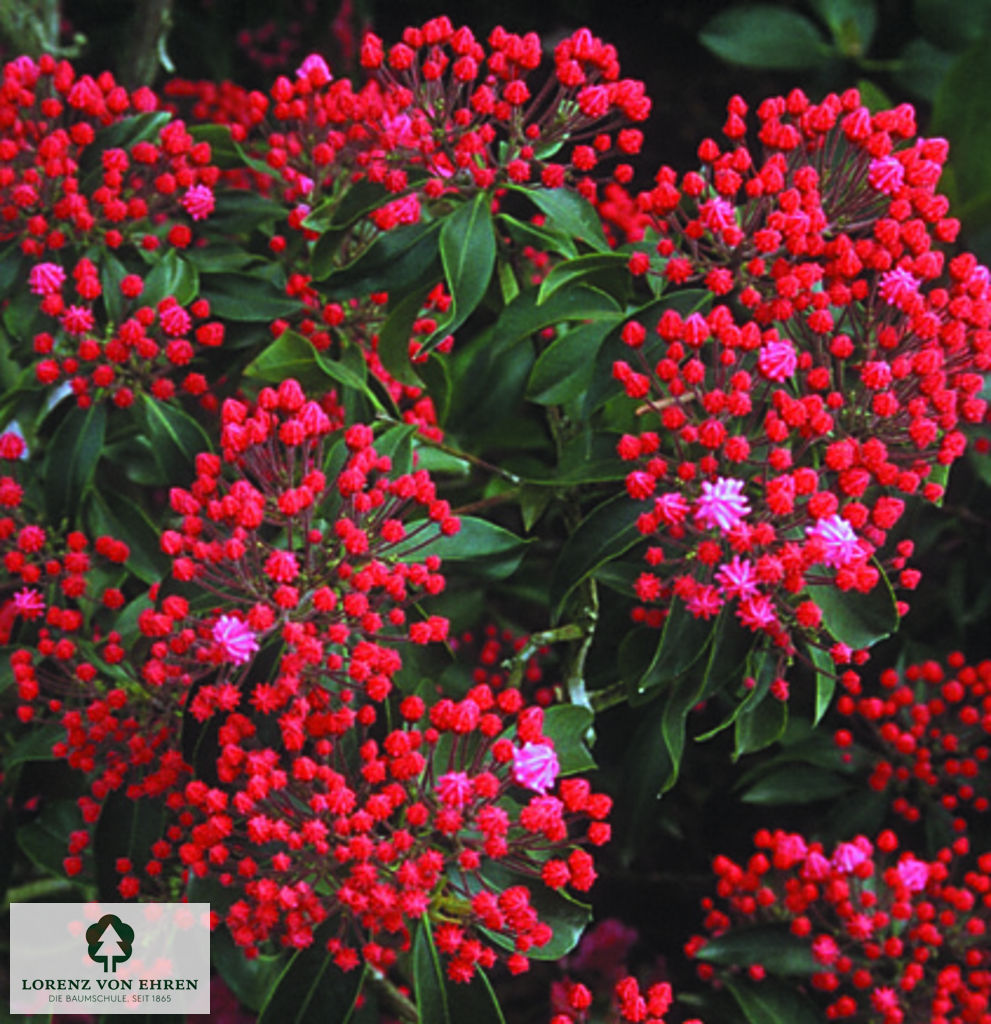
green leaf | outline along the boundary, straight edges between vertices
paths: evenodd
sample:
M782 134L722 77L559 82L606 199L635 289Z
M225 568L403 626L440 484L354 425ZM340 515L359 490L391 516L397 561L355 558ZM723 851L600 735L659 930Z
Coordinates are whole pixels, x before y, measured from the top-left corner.
M734 758L763 749L780 738L787 724L787 703L773 696L770 691L777 672L776 659L758 647L746 664L745 674L755 679L755 685L741 702L734 719Z
M754 927L734 929L722 936L709 939L696 955L699 960L716 965L746 967L756 964L764 966L770 974L799 977L808 977L819 969L808 944L795 937L788 928L775 925L765 925Z
M815 25L807 18L795 11L767 4L757 4L749 6L733 7L721 11L704 25L699 35L699 41L716 56L727 62L754 68L779 70L805 70L819 66L828 59L829 49Z
M876 30L878 14L876 0L810 0L811 5L831 30L836 48L845 56L854 59L865 56L870 48Z
M287 954L261 955L249 960L234 943L226 928L219 928L211 934L210 951L211 963L237 998L239 1002L255 1013L259 1011L285 969ZM212 909L218 910L215 904Z
M115 790L105 799L93 836L93 854L100 897L109 900L120 898L117 886L121 877L116 868L117 858L129 858L138 870L151 858L151 845L163 837L167 822L167 814L164 799L131 799L121 790Z
M55 743L65 738L65 729L56 723L40 727L35 726L14 742L3 753L2 759L3 771L8 772L16 765L29 761L50 761L56 759L51 749Z
M626 494L620 494L600 504L587 515L564 544L553 569L550 587L550 597L553 621L557 621L568 597L586 578L606 563L620 556L643 539L635 523L645 509L644 504L629 498Z
M436 276L433 270L438 264L437 236L441 225L441 221L421 221L415 224L405 225L380 233L349 262L338 266L340 238L334 233L326 233L316 242L311 259L313 280L325 282L324 287L328 292L362 296L375 291L391 291L401 287L408 288L414 280Z
M911 95L924 99L931 104L935 99L937 93L954 61L954 56L933 44L923 37L916 37L907 43L897 59L892 75L895 83ZM872 111L890 108L893 104L889 101L881 107L875 107L867 104Z
M725 981L726 986L745 1015L748 1024L822 1024L822 1013L814 1004L796 990L794 986L779 982L772 978L766 978L759 982L750 983L735 979Z
M565 188L553 189L513 186L514 191L519 191L545 214L547 219L545 226L572 237L579 238L595 250L605 253L610 248L603 232L600 219L593 206L578 193Z
M951 145L951 165L961 198L965 201L973 199L987 191L987 168L991 159L991 57L987 43L983 41L953 62L936 95L932 119L932 132L947 136Z
M576 398L585 392L595 370L595 359L602 344L611 331L623 321L623 316L615 315L577 326L563 333L538 357L527 383L527 398L541 405L563 404Z
M217 192L215 207L207 222L212 234L226 236L249 235L254 231L267 229L271 232L272 226L286 218L290 209L288 205L248 189L237 189Z
M538 293L538 304L542 304L552 295L562 287L577 281L583 281L601 287L613 294L629 281L628 262L630 254L619 252L589 254L554 265L541 284ZM617 281L621 287L616 288Z
M721 615L711 622L691 615L682 600L674 600L671 605L652 656L637 679L629 681L629 699L633 702L657 687L661 686L682 675L699 660L707 649L721 621Z
M324 388L330 380L364 395L377 410L382 408L380 401L367 385L364 375L364 362L359 362L360 372L353 369L342 360L336 360L319 351L303 336L292 330L286 330L260 353L243 371L244 376L276 386L284 380L290 378L296 379L304 388Z
M816 647L809 647L809 654L816 672L816 687L813 726L818 725L830 705L836 686L836 670L832 659L826 650Z
M580 772L594 770L597 766L586 744L586 737L594 721L594 713L588 708L572 704L554 705L544 711L543 733L553 740L561 775L564 776Z
M243 322L268 322L300 312L303 308L299 299L289 297L266 276L245 273L239 274L228 273L224 274L212 274L202 279L201 294L209 301L212 315L222 319Z
M131 551L126 567L143 581L150 584L160 581L169 572L169 560L159 548L159 530L144 510L119 490L111 486L99 486L94 489L93 499L89 509L94 534L106 533L126 543Z
M423 382L411 362L409 356L409 344L414 323L421 311L428 289L424 287L404 296L390 311L388 317L378 333L378 354L387 371L401 383L414 387L422 386Z
M497 525L476 517L462 516L460 530L452 536L440 535L438 524L423 521L410 523L407 538L394 549L397 554L418 552L422 549L424 554L436 554L446 563L459 563L462 571L492 579L505 579L516 570L530 542Z
M494 344L500 350L508 348L550 326L556 326L563 321L576 320L595 320L605 316L619 316L622 312L616 299L606 293L583 285L558 291L543 304L537 304L537 292L531 289L521 292L519 296L504 308L493 330Z
M499 221L514 242L522 246L531 245L541 252L555 252L571 260L578 255L578 250L573 240L559 233L530 223L526 223L503 212L499 212Z
M332 960L325 947L326 940L332 933L327 929L317 930L312 945L295 953L285 968L261 1009L257 1024L327 1024L328 1020L340 1024L350 1024L355 1010L355 1004L365 979L365 970L358 968L348 972L341 971Z
M421 1022L433 1024L506 1024L491 984L483 971L478 970L470 983L456 983L448 979L433 941L429 919L424 915L417 927L413 945L412 960L414 995Z
M52 436L40 472L44 488L47 514L50 521L56 523L64 516L73 516L78 512L83 497L91 485L104 445L107 415L106 406L102 403L95 403L85 410L75 406L68 413Z
M140 300L143 305L155 306L163 299L170 296L175 298L180 305L186 305L197 297L199 285L199 277L197 269L179 255L176 250L170 249L153 267L146 275Z
M454 1024L449 1005L446 979L437 949L433 941L429 919L425 916L420 920L413 943L412 964L414 996L420 1020L434 1022L438 1024Z
M527 876L516 873L494 862L488 862L483 865L482 873L485 879L495 891L504 891L513 885L525 885L530 891L530 901L540 920L551 927L554 936L543 947L533 947L526 953L530 959L544 961L556 961L574 949L592 916L591 907L559 890L553 890ZM514 940L501 933L486 931L488 938L495 944L509 950L515 950Z
M423 342L422 352L427 353L462 324L478 306L485 295L495 266L496 242L490 206L491 199L487 192L479 192L471 203L460 206L443 222L439 242L441 260L452 301L446 317L438 323L436 330Z
M833 772L815 765L789 763L783 764L762 776L758 781L744 790L740 798L743 803L765 806L802 805L824 800L834 800L849 793L849 783Z
M197 421L176 406L161 402L147 395L141 395L139 413L142 418L147 435L151 443L153 455L166 481L179 483L192 481L194 473L194 462L196 454L211 450L210 439Z
M824 627L834 639L855 649L864 649L889 636L898 628L899 620L895 598L891 585L880 566L874 563L881 577L873 590L866 594L856 591L842 592L832 584L811 586L807 587L808 595L822 610Z
M37 865L50 874L61 877L66 876L62 861L68 854L69 833L82 827L81 815L74 798L55 801L45 801L37 818L18 827L16 835L17 842L23 852Z
M944 50L961 51L974 44L991 30L991 0L914 0L913 9L914 20L928 41Z

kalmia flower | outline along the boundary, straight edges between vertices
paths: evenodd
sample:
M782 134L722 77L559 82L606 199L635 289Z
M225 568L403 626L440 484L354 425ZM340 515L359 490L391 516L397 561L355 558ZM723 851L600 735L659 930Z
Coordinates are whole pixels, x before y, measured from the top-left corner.
M741 623L778 649L779 669L801 642L826 649L842 664L845 654L832 640L817 596L823 587L868 594L892 571L903 588L914 589L919 573L905 567L914 545L906 539L888 554L889 538L911 495L939 501L946 470L965 450L964 426L983 421L982 374L991 364L991 298L988 273L970 253L947 254L958 228L936 187L947 150L944 140L918 138L910 106L870 114L855 89L814 104L797 91L764 101L757 110L759 148L746 143L746 104L738 97L730 101L725 146L706 138L698 150L703 169L680 176L663 166L653 189L624 204L612 190L608 210L623 214L626 233L651 261L637 271L655 277L663 299L685 286L708 293L689 314L667 307L656 323L657 342L648 342L649 326L632 320L621 332L633 359L614 363L613 373L641 416L642 431L623 435L616 449L630 465L626 492L645 507L637 525L647 541L648 570L637 580L638 619L659 626L678 600L697 618L714 618L727 603ZM753 568L738 587L743 560Z
M755 836L756 851L744 865L720 855L712 864L718 880L717 898L703 900L706 935L696 935L687 943L686 952L701 961L697 971L705 979L731 978L746 971L759 989L762 978L780 968L771 955L763 963L758 952L727 968L706 961L710 939L734 938L745 929L779 927L795 946L808 948L813 966L806 982L789 976L788 985L798 985L823 1008L827 1020L855 1019L890 1024L924 1020L939 1024L985 1024L991 1020L991 953L986 942L991 913L991 855L983 852L969 868L963 860L970 848L963 838L928 861L899 849L899 838L891 831L882 832L874 842L863 835L837 845L829 858L821 844L782 830L760 830Z
M924 815L940 817L950 815L954 830L965 832L972 814L985 814L991 807L991 661L968 664L960 652L950 653L944 665L934 660L908 666L903 672L890 668L881 673L879 689L854 686L837 699L837 711L849 719L849 726L835 731L836 745L849 756L856 737L862 738L871 763L869 783L873 790L890 793L894 812L909 822L921 821Z

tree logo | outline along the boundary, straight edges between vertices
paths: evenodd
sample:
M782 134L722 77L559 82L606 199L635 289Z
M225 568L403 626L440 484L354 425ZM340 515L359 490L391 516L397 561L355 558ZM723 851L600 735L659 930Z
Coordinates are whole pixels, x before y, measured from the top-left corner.
M117 965L128 960L131 956L134 930L114 914L106 914L87 929L85 934L88 945L88 955L94 962L103 964L104 971L116 972Z

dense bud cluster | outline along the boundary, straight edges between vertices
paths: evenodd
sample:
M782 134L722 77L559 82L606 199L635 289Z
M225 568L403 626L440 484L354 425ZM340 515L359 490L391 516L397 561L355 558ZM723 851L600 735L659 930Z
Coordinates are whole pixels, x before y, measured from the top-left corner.
M937 1024L987 1024L991 1019L991 959L987 939L991 910L991 856L984 852L969 871L959 861L969 850L963 838L931 860L923 860L908 851L898 851L899 841L892 831L883 832L873 842L863 835L835 845L831 853L797 833L762 830L755 835L756 853L743 865L721 856L714 859L718 900L705 899L705 926L710 938L718 938L758 924L778 924L811 953L810 974L803 987L825 1001L825 1019L875 1021L886 1024L925 1020ZM728 973L747 971L758 982L778 966L769 955L763 962L756 938L749 962L735 965ZM708 938L695 935L686 950L705 961ZM703 963L698 972L705 978L719 977L711 964Z
M880 687L875 693L859 687L837 699L837 712L848 717L850 727L837 730L834 737L838 748L847 752L854 742L854 731L870 745L871 761L869 784L874 790L891 793L893 811L911 823L939 809L952 815L955 829L965 831L969 815L986 813L991 807L991 661L969 666L961 653L953 652L944 665L934 660L908 666L902 673L890 668L880 675Z
M946 470L966 447L962 428L985 418L981 373L991 362L989 274L969 253L948 257L942 247L959 229L936 187L947 146L941 139L917 139L913 110L906 106L872 115L854 89L814 106L799 92L765 101L758 109L760 152L747 146L746 104L731 100L723 145L708 139L698 148L703 169L680 176L662 167L654 189L639 196L630 232L657 245L634 253L630 270L658 278L667 296L694 287L695 310L668 307L653 326L631 321L622 332L634 360L616 362L613 373L638 406L646 429L620 439L619 455L637 466L627 475L627 492L648 505L639 526L651 545L636 592L644 602L665 609L677 598L697 617L711 617L728 605L743 625L790 652L798 635L822 644L817 587L862 594L884 585L878 563L911 495L939 501ZM887 565L903 588L914 589L920 574L904 565L914 546L905 539Z

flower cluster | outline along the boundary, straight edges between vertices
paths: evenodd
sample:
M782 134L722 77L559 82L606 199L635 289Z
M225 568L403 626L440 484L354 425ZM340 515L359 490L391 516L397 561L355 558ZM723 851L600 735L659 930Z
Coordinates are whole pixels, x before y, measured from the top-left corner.
M108 399L120 409L132 405L138 393L164 401L181 394L197 397L205 408L215 409L217 403L205 374L188 368L200 352L222 346L226 332L222 322L206 319L210 313L209 303L201 297L185 308L170 294L153 305L138 304L147 284L140 274L124 274L111 295L106 295L96 266L85 256L74 264L69 275L59 262L37 262L30 270L28 284L31 292L39 297L39 311L56 322L52 330L35 333L32 346L39 359L35 366L35 378L42 384L68 383L79 407L88 407L95 400Z
M616 361L613 374L639 407L646 429L621 437L618 454L635 465L626 478L628 494L647 505L638 525L649 542L648 566L635 587L641 600L666 610L676 598L696 617L708 618L729 606L743 625L789 652L798 633L823 646L817 587L862 594L884 585L878 561L911 495L939 501L946 469L966 448L962 426L983 421L982 372L991 362L989 274L969 253L948 258L941 249L959 229L935 188L947 148L941 139L918 139L910 106L871 114L853 90L814 105L799 92L765 101L758 108L760 155L746 144L746 107L739 98L731 100L724 148L709 138L699 148L702 170L680 176L662 167L654 189L639 196L634 234L657 241L653 251L640 247L629 260L632 273L651 275L672 299L688 286L696 308L669 306L652 327L631 320L622 331L634 362ZM920 575L904 566L914 547L905 539L887 565L910 590Z
M828 856L822 845L793 832L760 830L755 837L756 851L744 865L721 856L713 862L719 900L705 899L707 937L695 935L686 947L689 954L705 961L707 942L758 925L778 924L810 953L808 981L802 986L825 1001L828 1020L855 1019L890 1024L923 1019L934 1024L987 1024L991 1019L991 955L986 941L991 914L991 854L981 854L971 870L963 870L958 859L969 851L964 838L929 861L902 850L893 831L882 832L874 842L863 836L837 844ZM772 951L763 958L756 931L748 961L725 968L732 973L745 970L756 984L777 968ZM717 977L714 965L703 962L698 971L705 978Z
M946 665L933 661L908 666L903 673L890 668L880 675L880 691L875 694L863 692L846 693L837 700L836 710L847 717L872 747L870 785L875 791L891 793L893 811L911 823L938 807L954 816L953 825L959 831L966 831L968 813L986 813L991 807L991 661L969 666L961 653L950 653ZM835 742L847 755L854 742L854 730L844 727L835 732Z
M612 988L610 1009L607 1017L589 1017L594 1001L594 993L581 982L570 982L563 986L563 1001L566 1005L551 1018L550 1024L584 1024L592 1020L604 1020L612 1024L631 1021L635 1024L665 1024L665 1016L674 1004L675 1000L671 985L665 981L652 984L643 993L636 977L628 975L619 979ZM684 1024L703 1024L699 1018L684 1020Z
M24 56L3 66L0 114L3 139L0 149L0 239L16 239L24 253L37 259L66 246L99 242L111 251L129 241L151 252L165 243L185 248L194 237L188 223L208 216L214 206L213 187L220 173L212 163L209 143L194 141L183 122L159 113L156 142L146 138L126 148L94 145L101 130L136 115L152 116L159 104L153 92L143 87L129 94L107 71L96 78L77 75L70 64L45 55L36 60ZM98 151L98 183L91 189L84 168Z

